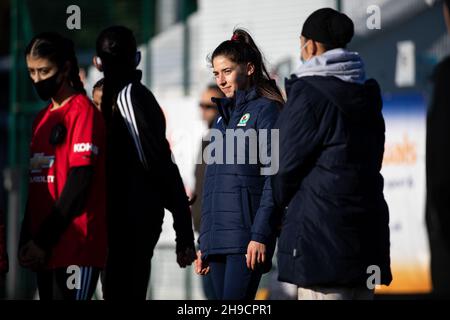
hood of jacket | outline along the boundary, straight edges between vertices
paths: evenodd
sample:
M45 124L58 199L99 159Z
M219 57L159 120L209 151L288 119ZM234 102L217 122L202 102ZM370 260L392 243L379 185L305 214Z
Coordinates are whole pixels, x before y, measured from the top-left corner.
M299 67L295 73L296 77L317 76L333 76L345 82L363 84L366 80L364 64L359 54L355 52L351 52L344 49L338 48L326 52L309 60Z

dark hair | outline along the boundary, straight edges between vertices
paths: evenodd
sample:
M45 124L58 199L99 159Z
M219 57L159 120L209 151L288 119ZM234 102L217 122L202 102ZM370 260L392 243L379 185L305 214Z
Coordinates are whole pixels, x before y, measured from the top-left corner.
M137 47L136 40L132 31L124 26L112 26L103 30L96 39L96 48L97 56L101 58L104 75L103 95L102 96L101 107L105 120L109 120L112 113L116 98L121 89L135 77L136 73L136 58Z
M444 2L446 6L446 7L450 14L450 0L444 0Z
M107 73L113 72L118 70L122 71L127 70L136 70L135 58L137 47L136 40L132 31L126 27L122 26L113 26L107 28L100 33L96 41L96 48L97 54L102 60L103 66L106 70Z
M25 56L29 55L33 57L44 58L56 64L59 70L61 70L66 62L70 63L69 82L73 89L80 93L86 94L83 84L79 76L79 68L73 42L69 39L64 37L57 33L53 32L45 32L34 37L27 46L25 52Z
M345 48L352 39L354 35L354 23L348 16L331 8L322 8L314 12L308 17L303 25L302 34L305 38L322 43L327 51L336 48Z
M102 78L96 82L93 87L93 90L97 89L101 89L103 87L104 83L104 78Z
M266 68L263 57L261 52L248 32L242 29L235 29L232 38L223 42L216 48L211 56L210 61L211 65L215 57L220 56L224 56L238 64L252 63L255 68L252 78L253 84L256 85L257 90L260 95L272 100L276 101L282 105L285 103L282 95L274 80L272 80Z

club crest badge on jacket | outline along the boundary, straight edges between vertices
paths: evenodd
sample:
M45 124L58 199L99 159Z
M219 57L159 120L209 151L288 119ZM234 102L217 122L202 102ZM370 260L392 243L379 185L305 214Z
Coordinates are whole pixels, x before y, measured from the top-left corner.
M237 126L246 126L247 123L250 118L250 114L248 113L247 113L243 115L240 120Z

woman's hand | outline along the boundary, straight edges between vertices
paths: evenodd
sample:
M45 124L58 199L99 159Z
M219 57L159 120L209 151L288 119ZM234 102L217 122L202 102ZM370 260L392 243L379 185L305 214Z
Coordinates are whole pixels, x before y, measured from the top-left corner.
M197 252L197 258L195 261L195 272L199 275L205 275L209 273L210 269L210 267L207 261L203 261L201 258L201 252L199 249Z
M252 270L254 271L257 263L260 264L264 263L266 259L266 246L265 244L254 241L250 241L249 245L248 245L246 257L247 267Z

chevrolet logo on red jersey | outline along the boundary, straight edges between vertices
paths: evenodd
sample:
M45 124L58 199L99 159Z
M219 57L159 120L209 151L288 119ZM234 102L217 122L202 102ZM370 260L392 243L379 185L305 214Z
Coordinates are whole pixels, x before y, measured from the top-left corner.
M30 168L31 172L39 172L43 170L41 169L47 169L51 168L54 162L55 157L53 156L47 156L46 157L44 153L35 153L31 159L30 160Z

